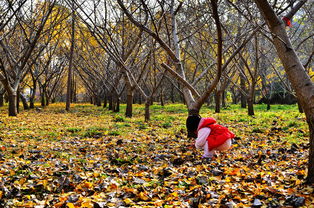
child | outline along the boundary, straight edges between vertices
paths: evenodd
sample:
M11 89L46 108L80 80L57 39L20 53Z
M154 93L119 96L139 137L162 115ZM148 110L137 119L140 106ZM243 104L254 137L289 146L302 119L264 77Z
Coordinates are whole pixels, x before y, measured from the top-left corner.
M235 135L225 127L217 124L215 118L202 118L198 115L189 115L186 121L186 125L188 132L188 137L196 138L195 147L199 149L204 149L204 153L202 158L213 158L215 151L221 151L228 150L231 146L231 139L235 137Z

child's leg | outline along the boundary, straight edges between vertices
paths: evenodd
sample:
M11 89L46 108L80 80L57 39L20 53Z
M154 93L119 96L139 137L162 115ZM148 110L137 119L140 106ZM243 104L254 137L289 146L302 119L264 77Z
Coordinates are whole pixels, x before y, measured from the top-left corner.
M224 151L230 149L230 148L232 144L232 143L231 139L227 139L229 140L225 140L227 141L215 149L216 150L220 151Z
M215 152L215 150L213 150L209 151L207 141L206 142L204 146L204 153L202 157L205 158L212 158L214 156Z

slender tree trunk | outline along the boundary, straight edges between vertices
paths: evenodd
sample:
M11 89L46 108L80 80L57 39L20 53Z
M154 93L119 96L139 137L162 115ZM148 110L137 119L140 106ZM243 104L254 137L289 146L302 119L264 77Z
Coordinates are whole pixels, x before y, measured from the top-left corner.
M252 116L253 114L254 116L254 99L250 96L247 101L248 107L248 115Z
M126 117L131 118L133 113L133 101L134 93L132 88L130 87L132 86L127 86L126 104L125 115Z
M220 113L220 109L221 97L221 92L218 90L216 90L215 93L215 113Z
M245 96L242 92L241 90L240 92L241 108L246 108L246 102L247 98ZM246 91L245 82L245 77L244 79L243 75L240 74L240 86L242 90Z
M16 105L17 113L21 112L20 111L20 98L19 93L20 95L20 90L18 89L16 93L17 94L16 99Z
M310 148L309 152L308 173L307 182L310 183L314 183L314 147L314 116L312 113L312 116L307 117L307 121L309 126L310 136Z
M139 103L141 106L142 102L142 96L139 92Z
M226 92L227 91L223 90L222 94L221 98L222 96L222 107L225 108L226 106Z
M101 99L99 95L95 97L96 103L96 105L100 107L101 105Z
M18 113L17 108L17 96L16 92L12 92L14 93L8 93L8 100L9 104L8 113L9 116L17 116Z
M0 107L4 106L4 95L3 97L4 93L0 93Z
M45 106L49 106L50 102L50 101L47 91L45 94Z
M30 106L29 106L32 110L34 107L35 97L36 93L37 85L36 81L33 81L33 89L31 91L30 98L29 103L30 101Z
M248 115L253 116L254 114L254 100L255 90L255 86L253 83L251 87L250 85L250 88L247 101L248 109ZM254 80L251 81L254 82Z
M20 98L22 102L24 110L28 110L29 108L29 106L25 97L23 97L25 96L20 93Z
M40 94L41 100L41 106L44 107L45 107L45 89L42 89Z
M109 106L108 109L111 110L113 109L113 98L111 93L108 97L109 102Z
M270 110L271 108L270 102L270 98L267 97L266 99L267 105L267 110Z
M132 116L132 115L133 107L132 109L133 103L133 96L134 94L132 89L130 88L128 88L127 91L127 96L126 109L125 116L131 118Z
M66 103L66 111L68 111L70 110L70 106L71 100L72 90L71 86L72 78L73 56L74 52L75 36L75 22L74 5L74 0L72 0L72 14L71 31L71 44L70 51L69 64L67 82L67 86Z
M145 122L148 122L150 119L150 106L151 100L149 99L147 99L145 103Z

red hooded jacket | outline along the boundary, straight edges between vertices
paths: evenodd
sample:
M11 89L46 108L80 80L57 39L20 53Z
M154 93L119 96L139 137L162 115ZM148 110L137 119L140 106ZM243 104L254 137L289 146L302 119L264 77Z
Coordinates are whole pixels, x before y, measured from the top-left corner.
M211 131L208 137L207 136L208 145L208 149L211 150L216 148L226 142L226 140L230 139L235 137L235 134L228 130L229 129L225 127L216 123L216 121L214 118L208 117L210 118L203 118L203 119L198 127L197 131L202 128L207 127L211 129Z

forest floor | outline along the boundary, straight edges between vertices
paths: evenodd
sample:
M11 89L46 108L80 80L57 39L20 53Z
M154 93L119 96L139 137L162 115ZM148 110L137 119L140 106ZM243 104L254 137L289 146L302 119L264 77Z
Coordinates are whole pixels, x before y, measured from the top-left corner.
M275 105L267 112L264 105L256 105L255 110L256 115L252 117L248 116L246 110L235 106L228 107L218 114L213 114L213 109L204 107L201 113L203 117L213 117L236 134L232 149L219 155L215 160L207 161L201 158L202 152L191 147L192 140L186 137L185 120L187 113L186 106L179 104L174 104L165 106L153 105L151 109L151 122L144 123L143 106L135 105L133 118L124 118L124 105L119 113L114 113L102 108L86 104L75 104L69 112L65 112L63 104L54 104L42 109L23 111L16 117L8 117L6 107L0 108L0 207L84 207L88 208L121 207L314 207L314 187L305 183L308 152L308 131L304 115L299 113L295 105L287 106Z

